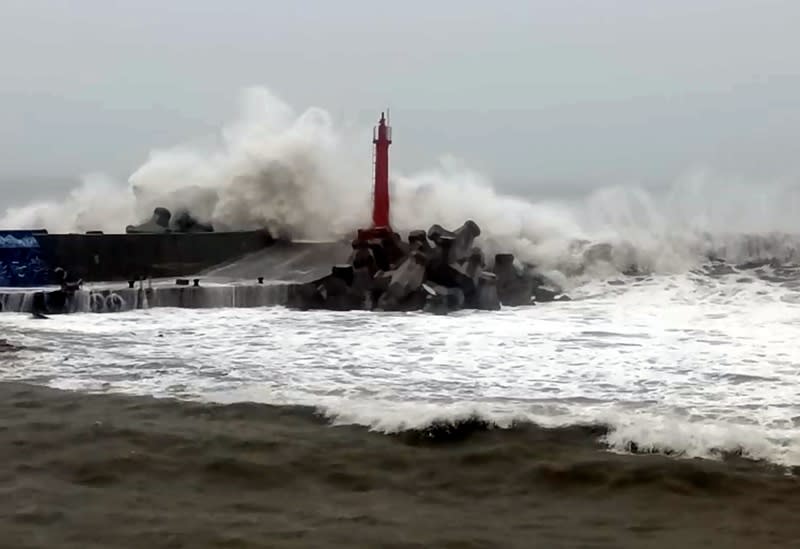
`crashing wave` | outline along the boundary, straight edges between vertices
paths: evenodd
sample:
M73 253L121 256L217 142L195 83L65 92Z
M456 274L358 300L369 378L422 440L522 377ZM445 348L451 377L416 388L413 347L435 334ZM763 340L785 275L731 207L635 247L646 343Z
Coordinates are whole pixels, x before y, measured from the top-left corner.
M470 218L485 230L479 245L488 252L505 251L555 277L590 277L613 273L683 273L714 257L733 263L768 260L796 261L800 248L795 212L800 201L800 187L790 182L760 182L757 186L695 173L662 190L615 186L600 188L578 200L520 199L497 192L490 180L448 157L432 170L392 174L392 223L400 233L433 225L455 226ZM199 221L224 230L263 228L300 239L337 238L364 226L369 218L371 167L362 145L369 140L369 128L352 134L338 129L329 113L316 107L300 113L264 88L245 89L238 116L220 132L218 147L208 150L180 147L154 151L123 185L95 174L65 198L8 209L0 219L0 226L20 228L46 227L52 232L98 230L118 232L149 217L157 205L175 212L186 211Z

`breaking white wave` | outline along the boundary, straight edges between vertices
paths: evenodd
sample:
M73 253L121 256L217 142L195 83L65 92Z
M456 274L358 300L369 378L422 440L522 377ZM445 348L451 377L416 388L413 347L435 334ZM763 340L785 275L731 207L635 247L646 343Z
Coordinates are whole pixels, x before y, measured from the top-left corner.
M796 427L800 412L796 397L796 381L800 371L800 352L793 343L800 316L800 291L795 287L735 275L712 278L695 275L656 276L618 287L594 281L575 290L574 301L490 313L465 311L446 317L406 314L302 312L280 308L204 310L155 309L110 315L73 315L40 321L16 314L0 315L0 331L11 344L29 348L6 356L0 364L0 378L32 381L70 389L105 390L221 401L249 401L316 406L337 422L361 424L385 432L422 427L436 420L454 420L475 414L504 426L521 419L547 426L605 424L611 427L605 441L614 449L626 450L633 442L638 449L709 458L727 451L786 465L800 466L800 439Z
M791 421L785 421L783 426L774 426L768 431L753 423L688 417L684 414L665 410L658 412L633 409L630 405L613 403L591 405L551 402L528 406L529 410L511 403L504 406L491 406L481 402L451 404L415 402L361 401L338 398L323 404L308 402L304 404L316 407L336 425L357 424L387 434L426 428L443 422L454 423L475 418L486 421L500 428L509 428L518 423L530 423L547 428L568 427L578 425L608 427L608 432L597 440L616 452L628 452L634 448L638 452L663 454L677 457L717 459L730 455L740 455L748 459L768 462L789 467L800 465L800 440ZM223 402L231 402L248 394L236 394L219 400Z
M800 228L795 214L800 207L800 184L795 180L771 182L744 182L697 172L662 190L610 185L579 200L523 200L499 193L488 179L457 160L446 158L435 168L407 174L392 168L392 221L398 231L426 228L435 222L453 228L472 218L484 229L481 244L488 252L511 251L523 260L570 276L631 269L665 273L683 272L711 254L724 255L733 263L758 258L797 259ZM93 175L66 198L9 209L0 219L0 226L15 228L46 228L52 232L98 230L118 232L149 217L156 204L175 210L187 209L202 221L212 222L220 229L246 229L264 227L300 238L325 238L348 233L369 223L369 203L372 175L368 148L371 128L350 132L339 129L328 112L316 107L299 112L267 90L255 87L244 91L238 116L220 132L218 145L210 150L184 146L154 151L124 185ZM610 251L586 249L598 242L612 243ZM402 133L395 132L393 147L403 147Z

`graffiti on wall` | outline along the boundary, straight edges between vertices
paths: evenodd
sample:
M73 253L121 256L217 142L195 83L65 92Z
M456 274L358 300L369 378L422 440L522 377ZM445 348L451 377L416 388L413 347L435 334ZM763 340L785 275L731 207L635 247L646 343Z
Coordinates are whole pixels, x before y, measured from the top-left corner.
M44 260L38 240L33 233L24 231L12 231L10 232L0 232L0 287L28 287L46 285L49 281L49 268Z

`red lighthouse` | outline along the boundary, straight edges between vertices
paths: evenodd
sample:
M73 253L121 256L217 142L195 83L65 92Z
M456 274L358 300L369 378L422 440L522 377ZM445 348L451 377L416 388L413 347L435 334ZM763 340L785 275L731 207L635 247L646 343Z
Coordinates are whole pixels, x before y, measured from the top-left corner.
M375 161L372 224L372 228L359 230L358 239L363 241L387 236L393 233L390 224L389 164L389 146L392 142L391 137L391 128L387 123L385 113L381 113L381 117L378 124L374 129L373 136L373 142L375 146Z
M379 124L374 130L373 141L375 148L374 200L373 209L373 228L391 230L389 221L390 203L388 178L389 146L391 142L391 127L387 125L383 112Z

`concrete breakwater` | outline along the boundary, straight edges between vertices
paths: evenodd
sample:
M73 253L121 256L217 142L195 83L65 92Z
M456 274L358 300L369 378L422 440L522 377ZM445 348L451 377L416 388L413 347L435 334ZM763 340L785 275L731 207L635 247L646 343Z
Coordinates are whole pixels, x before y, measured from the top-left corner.
M61 290L13 291L0 292L0 311L5 312L48 314L93 313L110 313L162 307L172 307L196 309L230 307L242 308L286 305L290 286L284 283L270 284L259 284L245 284L198 286L178 284L138 288L111 288L81 289L72 293Z
M88 286L67 282L66 271L60 288L30 290L10 289L0 292L0 311L43 315L82 312L107 313L158 307L200 308L285 306L297 309L404 311L420 310L442 315L461 309L497 310L504 306L527 306L542 302L568 299L557 286L537 272L535 266L519 263L512 254L500 253L487 261L482 250L473 244L481 229L472 220L452 232L435 224L427 231L411 231L406 242L396 233L366 231L347 247L340 242L295 244L271 247L231 263L207 270L192 278L153 281L129 280L126 288L112 283ZM336 263L348 255L346 262Z
M61 268L85 282L124 281L146 277L155 278L189 276L209 268L270 247L276 242L266 230L223 232L106 234L98 233L76 234L49 234L45 231L0 231L0 286L19 287L38 287L54 283L51 275L54 269Z

